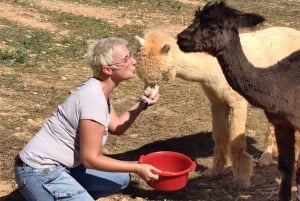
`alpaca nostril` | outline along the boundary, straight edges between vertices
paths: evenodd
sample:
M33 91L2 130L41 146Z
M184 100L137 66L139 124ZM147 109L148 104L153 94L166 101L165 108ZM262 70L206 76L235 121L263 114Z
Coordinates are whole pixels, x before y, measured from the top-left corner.
M180 33L182 34L178 34L177 39L180 40L190 40L191 38L192 37L188 34L186 34Z

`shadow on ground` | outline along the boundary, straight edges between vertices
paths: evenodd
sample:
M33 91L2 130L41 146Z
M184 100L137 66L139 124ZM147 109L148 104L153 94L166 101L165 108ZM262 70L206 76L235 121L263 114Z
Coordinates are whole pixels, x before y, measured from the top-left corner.
M201 133L192 134L180 137L157 141L144 145L137 149L117 154L111 154L110 157L117 158L121 160L130 160L135 161L142 155L156 151L160 151L163 150L180 152L189 156L192 160L196 161L213 156L213 149L214 143L210 132L199 132ZM211 178L203 177L198 177L190 179L185 187L179 191L171 192L162 192L153 190L148 188L145 189L141 188L141 184L135 179L130 186L122 193L131 197L141 197L150 200L178 200L177 196L181 199L183 195L186 195L188 200L199 200L195 196L197 190L199 193L208 192L215 189L216 184L222 182L222 180L227 182L232 180L233 177L229 167L227 173L218 177ZM17 190L16 190L6 196L0 198L0 201L25 201ZM260 155L262 152L254 147L255 141L253 138L247 137L247 141L248 151L253 155ZM207 166L198 163L195 172L201 172L207 168ZM229 185L222 188L227 188L227 191L231 191L233 187Z
M152 142L145 145L137 149L121 153L108 155L108 156L122 160L137 161L141 155L145 155L152 152L159 151L174 151L182 153L188 156L193 160L200 158L205 158L213 156L213 151L214 143L212 137L211 132L199 132L201 133L192 134L180 137L157 141ZM247 137L247 149L250 154L254 156L259 156L262 152L255 147L256 140L250 137ZM202 171L206 168L199 165L196 170L200 170Z
M14 190L14 191L10 193L10 194L3 197L0 197L0 201L26 201L18 191L19 190Z

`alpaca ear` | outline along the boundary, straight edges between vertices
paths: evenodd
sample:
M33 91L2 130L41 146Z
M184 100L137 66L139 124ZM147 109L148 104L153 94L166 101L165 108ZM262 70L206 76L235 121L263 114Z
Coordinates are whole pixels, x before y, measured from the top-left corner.
M166 54L170 51L171 47L169 44L164 44L161 50L161 51L162 54Z
M266 19L262 16L257 14L247 13L246 14L242 14L237 18L237 22L236 23L237 27L242 28L250 28L254 27L259 24L262 24L265 20Z
M138 41L141 46L144 46L145 40L137 35L134 37L137 41Z

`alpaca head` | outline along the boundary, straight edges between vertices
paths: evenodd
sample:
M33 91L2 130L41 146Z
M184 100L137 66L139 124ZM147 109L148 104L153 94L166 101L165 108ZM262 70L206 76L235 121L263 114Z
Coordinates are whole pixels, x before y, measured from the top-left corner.
M153 97L157 95L158 91L158 87L161 81L167 81L175 78L176 74L176 69L174 68L173 61L171 54L171 50L175 44L176 47L176 40L165 33L160 31L155 30L145 34L144 38L137 36L134 37L138 42L139 46L139 50L137 54L137 75L144 81L145 85L144 91L147 96Z
M263 17L257 14L245 13L229 7L222 1L218 3L208 3L201 11L200 9L196 10L195 17L191 25L179 34L178 35L178 40L177 42L181 50L187 52L192 52L203 51L207 52L213 56L215 56L224 49L230 40L232 40L232 35L238 36L238 28L249 27L254 27L264 21Z

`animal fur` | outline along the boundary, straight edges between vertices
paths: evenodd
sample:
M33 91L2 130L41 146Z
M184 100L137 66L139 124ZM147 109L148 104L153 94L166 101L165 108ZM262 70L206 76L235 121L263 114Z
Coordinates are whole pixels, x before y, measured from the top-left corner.
M214 150L213 167L203 173L206 175L210 175L214 176L222 173L226 164L228 155L232 163L234 179L238 185L246 187L250 185L250 178L252 174L253 161L251 156L246 151L245 127L247 116L247 101L229 86L216 59L205 53L185 53L180 50L176 43L176 39L168 34L158 30L145 33L144 38L136 37L140 45L140 49L137 56L138 63L137 68L138 75L145 83L145 93L151 96L155 96L162 81L174 80L176 76L187 81L199 82L207 96L211 104L212 120L212 132L215 144ZM247 55L251 61L258 65L265 66L270 65L293 51L299 47L300 39L300 32L294 29L283 27L274 27L255 32L241 34L242 42ZM298 45L295 41L299 41Z
M229 7L222 1L218 3L209 3L201 10L196 10L195 19L191 25L178 35L178 39L177 43L182 51L189 52L206 52L216 57L230 86L249 101L253 105L263 109L268 119L275 126L275 133L278 150L278 167L282 174L282 178L280 186L279 197L279 201L290 201L291 197L291 188L294 176L295 165L295 158L299 158L295 154L295 132L300 129L300 48L283 59L266 68L258 68L248 57L247 53L242 47L242 38L239 37L238 28L249 27L254 27L265 20L263 16L250 13L244 13L240 11ZM297 170L297 183L299 189L300 169ZM263 47L263 41L260 46Z
M256 164L260 167L266 166L270 165L273 159L273 157L278 157L278 151L276 141L275 131L273 126L271 124L269 134L267 137L265 145L266 146L265 150L258 160L257 159ZM295 138L295 143L294 148L295 146L295 161L296 161L300 160L298 159L300 151L300 131L296 131Z

